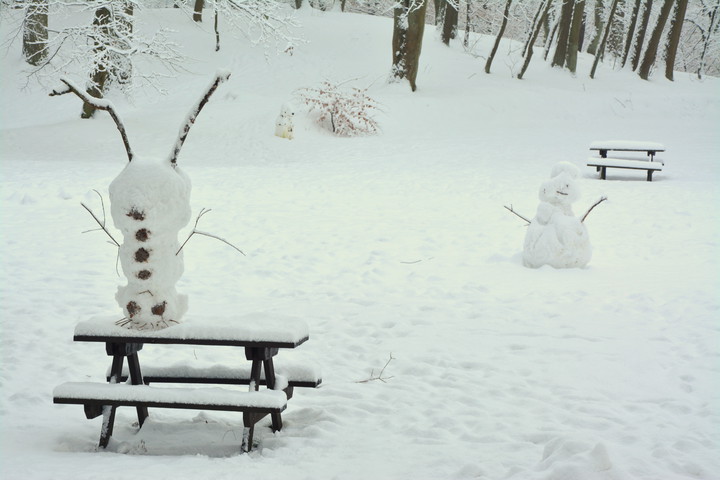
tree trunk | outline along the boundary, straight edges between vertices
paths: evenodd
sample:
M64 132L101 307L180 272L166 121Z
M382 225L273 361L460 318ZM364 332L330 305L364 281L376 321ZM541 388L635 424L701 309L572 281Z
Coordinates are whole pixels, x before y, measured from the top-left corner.
M535 28L544 9L544 3L541 2L539 5L537 10L534 16L532 21L530 30L523 48L522 56L525 57L528 49L529 44L534 32ZM507 3L504 16L507 17L509 8L508 7L510 2Z
M591 71L590 78L594 78L597 66L604 53L605 48L609 34L611 25L616 11L619 0L613 0L610 12L606 21L605 26L604 33L597 51L595 57Z
M611 27L607 42L606 48L615 58L621 58L624 45L625 29L625 0L619 0L615 13L611 22Z
M644 4L641 20L641 22L637 30L637 34L635 35L634 46L631 58L632 71L636 71L639 65L644 39L646 34L652 7L652 0L646 0Z
M629 27L627 32L624 49L622 60L621 67L624 67L628 58L631 46L632 46L632 41L637 23L641 0L636 0L631 14L631 18Z
M101 59L94 67L91 77L91 84L87 91L88 95L98 98L102 98L107 82L109 74L107 66L102 59L106 56L107 46L95 41L94 48L97 58ZM109 27L111 16L111 10L107 7L102 7L95 10L93 24L96 28L102 30L106 37L109 33ZM81 118L92 118L97 108L88 103L84 103L81 115Z
M204 7L204 0L195 0L193 16L193 20L198 23L202 22L202 11Z
M32 0L26 8L23 30L23 43L22 47L23 55L27 63L37 66L43 63L47 58L48 24L48 0Z
M665 77L673 82L673 75L676 56L688 4L688 0L678 0L676 4L673 19L671 23L670 31L667 43L665 56L666 66Z
M503 14L503 18L500 29L497 35L491 52L486 62L485 71L488 75L490 72L491 66L499 46L501 40L507 25L509 16L509 11L511 6L512 0L507 0ZM535 21L537 24L537 16Z
M445 45L449 45L451 39L455 39L457 35L458 19L458 11L449 0L445 0L442 34L441 35L442 41Z
M718 15L720 8L720 4L716 4L708 13L709 23L707 30L707 32L703 32L702 36L703 42L703 47L697 72L698 79L701 79L705 64L705 60L709 46L710 46L712 36L712 32L715 31L719 15Z
M471 2L466 0L466 10L465 29L463 43L464 48L468 49L469 45L469 38L471 30L471 7L470 9Z
M577 0L574 9L570 33L568 41L568 48L565 66L574 74L576 73L577 63L577 56L581 40L582 27L584 14L585 0Z
M575 4L575 0L563 0L561 11L561 15L559 23L559 31L557 44L553 60L551 66L564 66L567 54L568 41L571 25L573 12Z
M519 74L517 78L522 79L528 67L533 54L533 47L536 40L539 34L540 30L545 22L545 18L548 16L550 8L552 4L552 0L545 0L545 3L543 13L534 26L532 35L528 47L524 63Z
M427 5L426 0L399 0L394 10L394 20L392 44L393 52L393 59L392 74L395 79L408 79L412 91L416 91L416 80L418 69L425 23L425 16Z
M672 0L665 0L652 33L643 59L638 71L639 76L644 80L648 80L652 68L656 59L659 46L663 31L673 5L676 1Z
M595 55L600 42L602 37L603 27L603 17L604 9L603 0L595 0L595 6L593 11L594 15L594 24L595 32L593 38L590 43L586 51L591 54Z

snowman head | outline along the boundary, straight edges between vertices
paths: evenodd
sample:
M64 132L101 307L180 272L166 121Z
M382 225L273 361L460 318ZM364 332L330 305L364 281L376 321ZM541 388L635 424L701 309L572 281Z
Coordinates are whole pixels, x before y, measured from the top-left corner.
M294 115L294 111L292 107L288 104L286 103L281 106L281 110L280 115L281 117L292 118Z
M544 202L559 206L569 206L578 199L580 195L576 180L579 175L579 169L574 165L568 162L559 162L551 169L551 179L543 183L539 191L539 199Z

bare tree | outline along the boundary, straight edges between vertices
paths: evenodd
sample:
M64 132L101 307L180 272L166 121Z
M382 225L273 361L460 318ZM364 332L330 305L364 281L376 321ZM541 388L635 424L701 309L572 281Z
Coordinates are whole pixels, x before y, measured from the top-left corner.
M519 73L517 78L522 79L528 67L533 54L533 46L545 21L549 14L552 3L552 0L544 0L543 13L537 19L532 31L530 42L528 44L527 52L525 56L525 60L520 72Z
M557 45L551 66L563 66L566 60L568 44L568 40L571 26L573 10L574 10L575 0L563 0L559 25Z
M672 81L674 76L673 74L678 48L683 27L688 4L688 0L677 0L668 38L665 53L665 63L666 61L665 77Z
M577 55L581 44L582 32L582 27L584 15L585 0L577 0L574 7L573 16L571 26L570 34L568 38L568 47L565 66L574 74L576 72L577 62Z
M451 39L456 38L459 18L459 4L458 0L443 0L444 2L441 37L442 41L445 45L449 45Z
M597 67L601 58L602 58L608 38L613 17L618 6L619 0L613 0L613 2L609 14L605 23L604 33L597 51L595 54L595 58L593 64L590 74L590 78L594 78Z
M634 38L634 43L632 47L631 62L632 70L636 71L640 63L643 44L646 34L652 8L652 0L645 0L640 19L641 20Z
M644 56L639 68L638 73L641 78L645 80L649 78L650 72L655 62L663 31L674 3L674 0L664 0L664 2L651 36Z
M602 37L603 29L603 23L604 5L603 0L595 0L595 4L593 9L594 29L594 34L592 39L586 51L589 53L594 55L596 53Z
M193 15L193 21L198 22L198 23L202 22L202 16L204 5L204 0L195 0L194 4Z
M43 63L46 59L48 54L47 50L48 34L48 0L32 0L27 2L23 27L23 55L28 64L37 66Z
M393 61L391 74L394 79L408 79L412 91L416 91L416 83L425 22L425 14L427 6L426 0L400 0L395 3L392 45L393 53Z
M641 4L641 0L636 0L632 10L630 18L630 23L627 31L622 59L621 67L624 67L627 61L632 43L633 38L637 24L638 17Z
M509 13L512 2L512 0L507 0L505 6L503 17L500 29L496 37L495 42L492 49L490 54L487 59L485 67L485 72L489 74L493 60L495 56L504 33L508 22L509 17ZM537 16L536 19L537 22Z

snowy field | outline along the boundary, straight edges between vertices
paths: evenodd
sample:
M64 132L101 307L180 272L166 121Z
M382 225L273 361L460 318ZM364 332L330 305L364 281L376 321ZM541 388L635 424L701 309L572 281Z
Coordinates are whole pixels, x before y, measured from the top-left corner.
M18 46L3 54L0 83L0 264L2 271L0 330L0 477L4 479L351 479L674 480L720 478L719 346L720 234L720 81L678 75L672 84L657 73L650 83L602 65L593 81L587 77L592 58L582 55L576 79L536 58L521 82L510 76L519 69L516 47L504 42L490 76L483 73L484 61L440 43L433 28L426 29L417 91L385 81L390 67L391 20L307 9L298 13L305 42L291 55L270 55L226 34L224 48L216 55L209 23L199 29L176 11L145 12L146 25L166 16L193 60L187 73L167 82L168 96L141 91L131 102L114 96L137 154L167 156L185 116L219 67L233 71L194 125L178 161L191 179L193 216L208 207L200 228L234 242L247 256L211 239L195 236L185 248L185 272L177 289L189 296L189 315L196 319L262 312L303 317L310 326L310 341L278 358L320 364L324 381L319 389L297 389L283 416L286 428L274 435L266 418L256 431L257 449L238 455L243 416L231 413L157 409L139 433L132 408L120 408L112 442L105 452L96 449L101 419L86 420L80 405L52 405L52 388L65 381L102 381L109 361L101 344L72 343L74 325L94 315L121 315L113 294L124 281L115 271L116 250L101 232L81 233L96 226L80 202L101 213L97 189L107 201L108 185L127 162L113 121L101 111L93 121L79 119L80 103L76 96L47 97L52 86L26 85ZM535 214L538 188L557 161L569 161L581 168L581 197L573 206L579 215L603 195L609 198L585 220L594 251L588 267L581 269L526 268L521 264L525 224L502 207L508 204L527 217ZM320 128L298 107L294 141L273 136L275 118L297 88L315 86L327 79L363 87L383 105L380 136L338 139ZM611 169L605 182L585 163L590 143L604 138L663 142L665 168L646 183L645 172ZM144 364L244 362L241 352L220 348L147 346L140 354ZM486 55L493 41L488 36L476 45L476 54Z

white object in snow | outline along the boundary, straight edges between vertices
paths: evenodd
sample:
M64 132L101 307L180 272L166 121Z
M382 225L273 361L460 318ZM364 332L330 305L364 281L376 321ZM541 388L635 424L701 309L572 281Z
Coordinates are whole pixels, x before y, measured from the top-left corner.
M284 104L281 109L280 115L277 117L275 125L275 135L282 138L292 139L294 138L293 129L293 120L294 112L288 104Z
M580 172L576 166L568 162L560 162L553 167L550 180L543 183L539 192L540 203L535 216L528 227L524 242L523 261L525 266L533 268L549 265L555 268L573 268L586 266L592 256L592 251L587 230L581 220L574 216L571 204L580 197L576 182Z
M178 233L189 221L191 215L190 198L191 182L183 171L166 160L135 157L113 181L109 188L112 217L115 225L122 233L124 238L119 254L123 272L127 278L127 285L118 287L116 298L128 321L126 328L149 329L159 329L177 323L187 310L187 297L176 292L175 285L184 271L183 252L179 252Z

